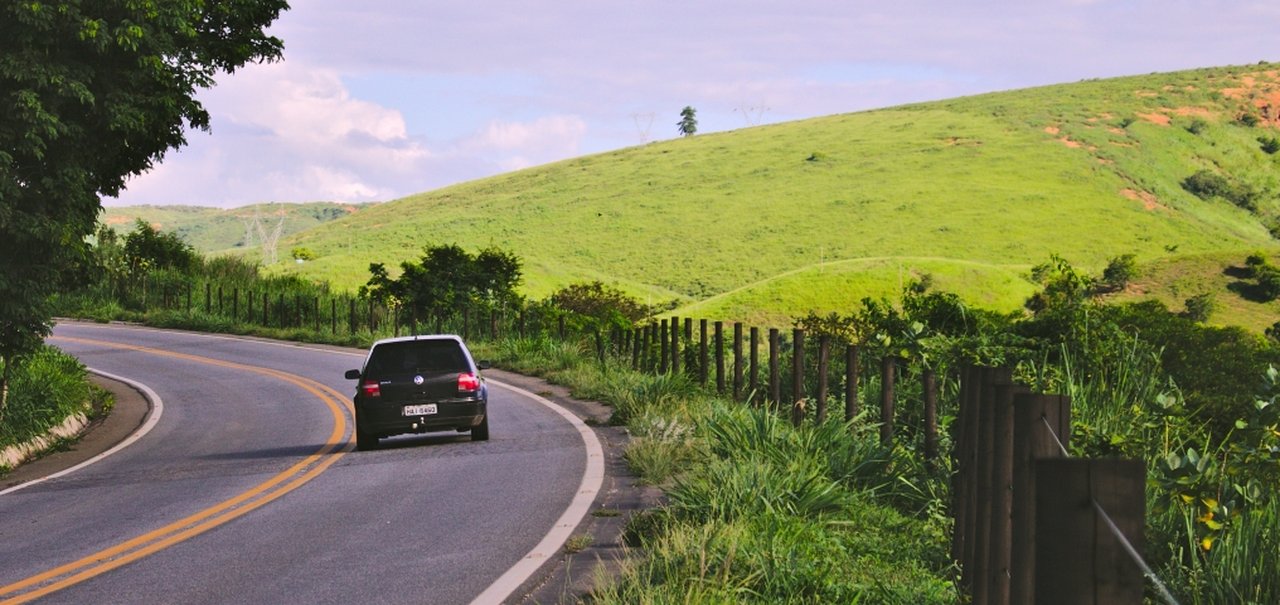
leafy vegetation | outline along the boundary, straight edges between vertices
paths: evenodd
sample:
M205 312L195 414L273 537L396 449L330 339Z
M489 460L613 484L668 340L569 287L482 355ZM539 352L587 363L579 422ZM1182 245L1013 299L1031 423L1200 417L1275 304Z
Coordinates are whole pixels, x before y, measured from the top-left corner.
M88 383L85 367L78 360L52 347L45 346L39 349L14 370L11 386L10 401L5 414L0 419L0 448L23 443L46 433L69 416L82 413L88 415L95 409L109 408L104 402L110 395Z

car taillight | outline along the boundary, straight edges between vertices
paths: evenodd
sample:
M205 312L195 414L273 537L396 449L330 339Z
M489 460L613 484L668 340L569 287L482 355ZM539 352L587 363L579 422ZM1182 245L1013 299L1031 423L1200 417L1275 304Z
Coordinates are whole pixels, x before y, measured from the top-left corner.
M461 373L458 377L458 392L473 392L479 390L480 386L480 379L475 373Z
M374 381L369 381L362 383L361 390L364 396L369 397L380 397L380 387L378 382Z

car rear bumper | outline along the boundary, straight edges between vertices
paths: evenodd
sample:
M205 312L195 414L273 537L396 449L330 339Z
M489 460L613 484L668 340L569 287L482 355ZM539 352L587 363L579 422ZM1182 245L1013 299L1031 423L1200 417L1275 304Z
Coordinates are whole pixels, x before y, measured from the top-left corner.
M356 422L358 430L368 435L381 437L407 433L416 433L453 430L468 430L482 422L487 412L486 402L473 400L457 402L438 402L436 414L416 416L403 416L403 405L390 404L364 404L356 401Z

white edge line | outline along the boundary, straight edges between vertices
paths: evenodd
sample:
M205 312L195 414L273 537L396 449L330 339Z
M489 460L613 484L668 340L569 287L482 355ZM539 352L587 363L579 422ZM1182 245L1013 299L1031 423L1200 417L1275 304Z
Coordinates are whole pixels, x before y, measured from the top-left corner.
M545 537L519 561L472 601L472 605L485 605L501 603L510 596L546 562L555 556L587 514L603 483L604 471L604 454L600 443L592 429L569 411L545 398L523 389L490 379L491 383L534 400L565 418L578 432L584 443L587 454L586 468L576 494L570 504Z
M74 466L41 478L32 480L0 491L0 496L15 492L54 479L68 475L98 462L120 451L136 442L149 432L155 427L163 413L163 403L161 399L151 388L139 382L126 378L91 368L87 368L88 371L103 377L125 383L141 392L148 401L149 409L146 419L140 427L115 446L97 455Z

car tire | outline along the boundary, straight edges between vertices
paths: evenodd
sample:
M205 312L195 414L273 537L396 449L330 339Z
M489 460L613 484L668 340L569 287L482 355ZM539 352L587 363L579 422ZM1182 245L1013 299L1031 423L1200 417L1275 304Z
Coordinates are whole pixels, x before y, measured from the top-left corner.
M471 428L471 441L485 441L489 440L489 430L488 417L486 415L480 424Z
M377 449L379 442L379 438L360 430L358 424L355 431L356 439L356 450L361 451L367 451Z

